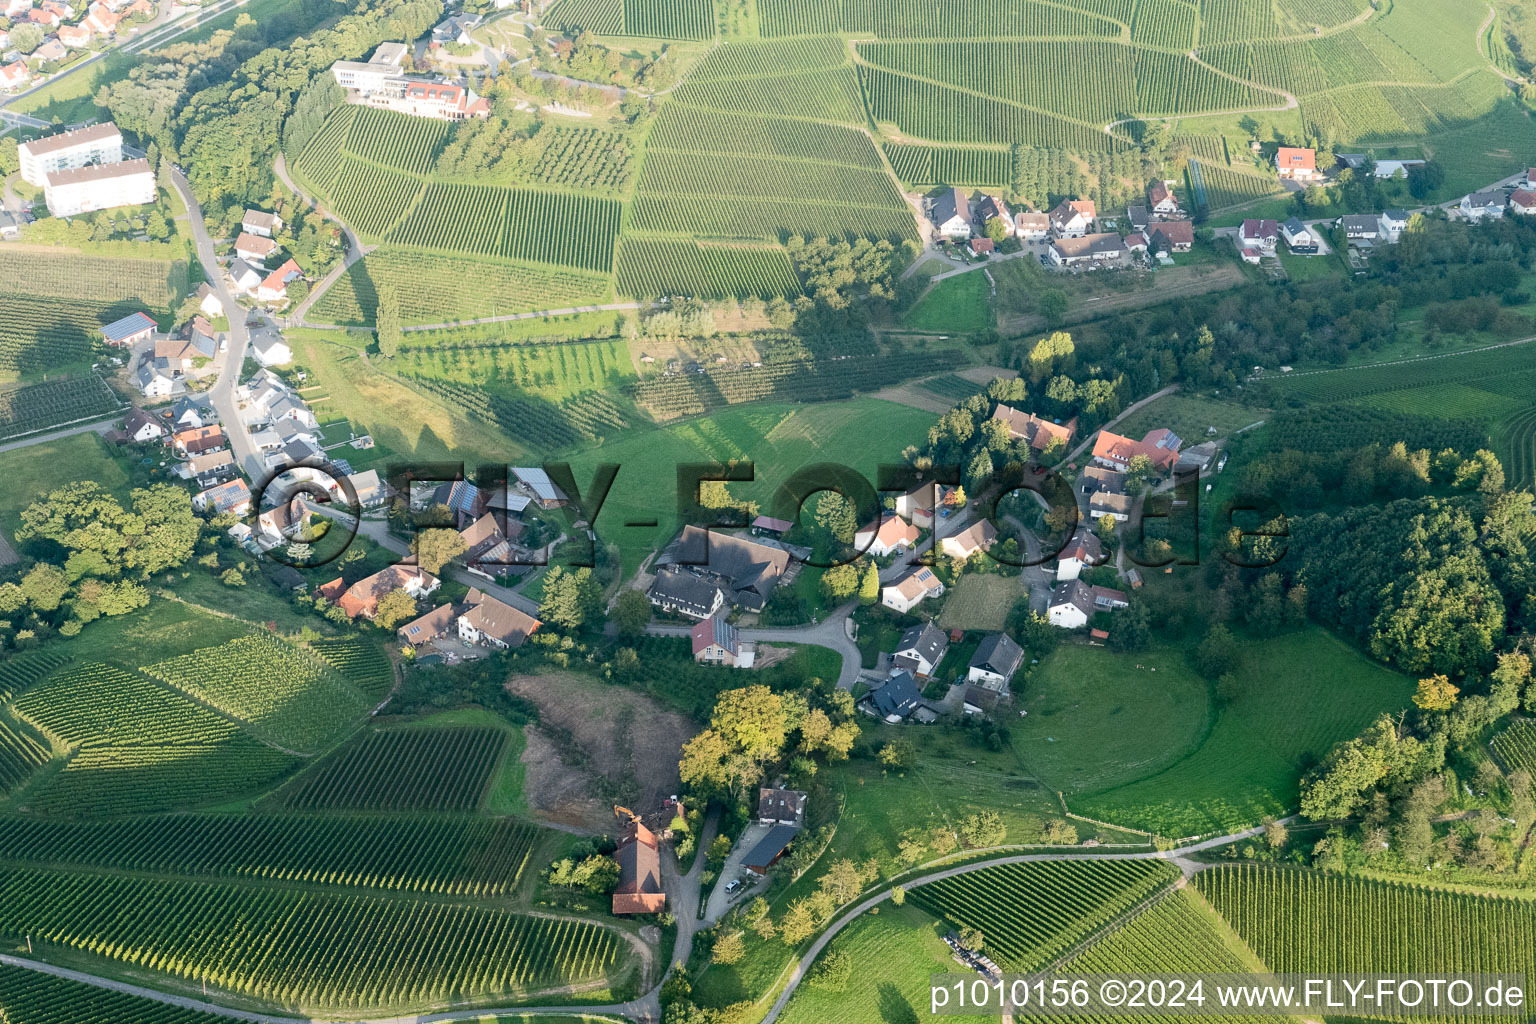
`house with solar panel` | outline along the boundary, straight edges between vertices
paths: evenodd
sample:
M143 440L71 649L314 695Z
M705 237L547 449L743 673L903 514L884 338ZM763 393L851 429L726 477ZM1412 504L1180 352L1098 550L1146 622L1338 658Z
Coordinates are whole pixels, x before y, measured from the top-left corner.
M105 342L109 347L131 348L140 342L149 340L158 330L158 324L144 312L137 312L106 325L101 330Z

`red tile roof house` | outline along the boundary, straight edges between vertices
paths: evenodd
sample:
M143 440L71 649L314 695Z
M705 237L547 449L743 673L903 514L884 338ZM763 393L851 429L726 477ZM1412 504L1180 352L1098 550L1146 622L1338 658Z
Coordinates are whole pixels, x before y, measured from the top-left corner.
M1165 216L1177 215L1180 211L1179 205L1176 197L1165 181L1159 180L1153 182L1148 186L1147 193L1148 206L1153 213Z
M989 238L976 237L970 240L970 247L975 254L991 253L995 251L995 243Z
M1279 147L1276 156L1276 167L1280 177L1296 180L1311 180L1322 176L1317 171L1315 150L1309 148Z
M1176 252L1187 252L1192 249L1194 238L1194 229L1192 223L1185 221L1160 222L1149 226L1147 237L1150 243L1158 241L1162 250Z
M355 583L338 599L337 604L351 619L361 615L371 620L376 613L379 601L387 594L398 589L403 589L413 597L420 599L436 591L441 584L439 579L414 566L394 565Z
M89 46L93 34L90 28L84 25L61 25L57 32L57 37L61 43L73 49L83 49Z
M620 880L612 895L612 913L616 915L656 913L664 909L666 901L661 882L659 844L656 836L639 821L633 821L626 829L614 855L620 869Z
M883 557L916 544L920 537L920 532L917 527L910 525L897 516L882 518L878 523L872 522L857 531L854 540L854 547L878 557Z
M1510 209L1519 215L1531 215L1536 214L1536 191L1521 189L1511 194L1509 201Z
M1045 451L1058 438L1064 447L1070 443L1076 433L1077 421L1075 416L1064 424L1057 424L1034 415L1021 412L1005 404L999 404L991 418L1007 424L1010 436L1024 440L1036 451Z
M25 85L30 79L30 71L24 61L19 59L0 68L0 88L7 89L14 89Z
M1096 439L1092 457L1098 464L1124 472L1131 460L1138 455L1146 455L1156 469L1166 472L1170 471L1177 461L1181 439L1166 427L1150 431L1140 442L1102 429Z

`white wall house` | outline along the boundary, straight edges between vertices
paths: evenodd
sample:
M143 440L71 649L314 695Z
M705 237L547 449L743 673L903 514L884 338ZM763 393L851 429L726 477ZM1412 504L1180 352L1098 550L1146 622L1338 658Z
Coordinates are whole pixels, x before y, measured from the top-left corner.
M50 213L56 216L67 216L124 206L151 204L157 199L155 177L146 160L140 159L105 165L80 167L50 172L45 189L45 201Z
M20 169L23 180L32 185L41 187L48 184L48 174L55 171L84 167L93 164L108 164L120 162L123 158L123 137L113 122L107 122L78 130L45 137L19 146Z

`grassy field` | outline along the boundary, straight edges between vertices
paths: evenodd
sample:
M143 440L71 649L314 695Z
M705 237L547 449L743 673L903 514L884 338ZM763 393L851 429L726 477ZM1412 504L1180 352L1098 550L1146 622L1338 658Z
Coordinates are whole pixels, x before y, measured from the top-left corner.
M1129 655L1094 651L1103 664L1075 673L1063 672L1047 659L1025 687L1025 706L1041 701L1058 708L1068 700L1093 700L1114 707L1117 694L1139 724L1168 697L1145 690L1153 676L1133 665L1157 666L1158 688L1166 671L1185 694L1167 712L1180 739L1153 753L1141 778L1128 781L1136 769L1129 751L1124 759L1124 783L1105 777L1068 796L1069 808L1095 818L1179 836L1249 825L1266 815L1294 811L1300 763L1321 759L1337 743L1354 735L1380 713L1394 713L1405 706L1413 685L1408 679L1374 664L1319 627L1309 627L1297 633L1243 642L1237 696L1212 716L1210 700L1200 701L1195 691L1202 685L1178 653ZM1103 753L1126 745L1127 733L1114 716L1087 722L1074 748L1040 770L1046 779L1093 772L1104 763ZM1041 735L1049 735L1055 724L1040 725L1033 713L1015 733L1014 744L1030 762ZM1185 751L1162 768L1171 750Z
M126 497L128 475L109 455L105 444L95 433L85 433L18 449L0 454L0 473L8 483L0 492L0 527L9 538L20 523L20 513L26 506L49 490L82 480L92 480L119 497Z
M570 460L578 482L587 482L598 463L619 463L619 474L595 525L603 541L620 545L626 571L632 571L651 549L663 546L677 531L675 483L678 466L695 462L743 460L756 463L756 483L732 485L731 492L737 499L761 501L765 513L774 490L798 470L826 460L830 452L840 462L862 472L873 484L877 464L896 461L903 446L921 441L933 418L931 413L877 400L863 399L803 406L768 404L731 409L674 426L632 434L596 448L572 453ZM654 526L630 526L626 523L653 520Z
M991 288L984 273L978 270L957 275L939 282L902 318L902 325L911 330L950 334L981 330L995 326L990 296Z
M1139 439L1152 429L1163 427L1171 429L1189 445L1220 437L1229 437L1235 430L1263 420L1265 412L1235 403L1186 395L1177 392L1158 399L1122 420L1113 428L1116 433ZM1213 434L1208 431L1211 426L1217 431Z
M836 937L826 950L850 956L856 968L848 985L839 992L802 983L780 1018L786 1024L820 1024L834 1020L851 1024L901 1024L926 1017L929 1003L928 982L929 975L962 970L942 937L950 928L911 904L899 908L886 903L877 913L865 914ZM993 1018L960 1015L946 1018L960 1022L977 1022Z
M946 598L939 622L945 628L997 631L1003 629L1014 602L1025 593L1018 577L970 573L961 578Z

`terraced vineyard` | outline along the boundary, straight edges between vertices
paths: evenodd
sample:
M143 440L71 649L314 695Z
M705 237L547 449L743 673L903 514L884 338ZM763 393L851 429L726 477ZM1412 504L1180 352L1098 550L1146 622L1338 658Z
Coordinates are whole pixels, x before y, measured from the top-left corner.
M102 325L112 321L111 308L103 304L57 298L11 294L0 297L0 382L16 381L25 375L76 366L88 362L100 345ZM0 424L16 415L7 415L4 406L0 404Z
M109 257L36 247L21 251L0 248L0 281L21 282L26 294L35 297L63 298L76 302L106 304L134 302L163 311L177 304L188 290L188 265L186 260ZM12 297L0 297L0 310L8 310Z
M632 298L656 298L677 294L699 298L795 296L801 292L800 282L784 249L720 245L702 245L691 241L654 238L626 237L620 240L616 265L616 285L619 293Z
M1525 770L1536 774L1536 723L1531 720L1521 720L1512 723L1498 734L1491 743L1492 750L1510 771Z
M535 827L508 819L291 815L279 816L180 815L85 823L48 822L16 817L0 819L0 860L17 864L169 874L214 879L288 882L483 897L506 896L516 885L539 833Z
M144 672L239 720L250 723L253 732L285 748L300 751L314 750L352 725L366 713L370 705L355 688L328 670L298 647L268 634L250 634L214 648L206 648L143 668Z
M1174 882L1178 872L1169 864L1141 859L1137 861L1065 861L1015 864L986 868L912 888L907 897L912 903L958 926L973 926L983 931L989 955L1007 970L1025 971L1037 968L1066 952L1106 924Z
M873 391L898 381L940 372L950 362L942 356L919 353L905 353L871 361L857 359L776 363L742 369L707 369L701 374L674 374L641 381L631 388L636 404L650 412L659 422L701 413L726 405L765 400L822 401L846 398L860 391Z
M557 27L573 36L583 29L599 35L625 36L687 40L702 40L714 36L714 7L708 0L561 0L544 19L546 24Z
M428 172L439 148L452 132L451 122L362 106L351 119L344 145L346 151L362 160L394 168L412 175L421 175Z
M38 768L50 759L50 749L27 731L8 721L0 718L0 791L9 792L21 784Z
M301 810L466 811L478 808L500 762L507 741L505 731L489 727L424 727L366 732L298 778L279 795L284 806Z
M229 884L86 875L14 868L0 870L0 933L15 942L29 934L36 945L92 955L164 975L288 1007L329 1010L440 1005L469 999L514 998L544 987L601 981L628 956L623 941L611 930L581 921L537 918L476 905L373 895L331 894ZM155 913L122 914L123 907L155 907Z
M13 704L17 715L72 752L64 769L28 798L31 810L74 817L135 813L206 804L267 786L292 770L299 760L251 738L228 720L162 686L133 673L102 664L85 664L59 673L25 691Z
M1411 974L1428 971L1446 972L1527 973L1536 968L1536 902L1527 899L1485 896L1308 871L1241 865L1219 867L1196 874L1194 883L1247 944L1276 973L1351 973Z
M65 979L52 977L21 968L0 967L0 1009L12 1024L220 1024L228 1018L178 1007Z
M370 699L383 698L394 685L395 675L393 666L385 652L375 643L368 639L356 636L343 636L332 638L322 638L309 641L306 646Z

